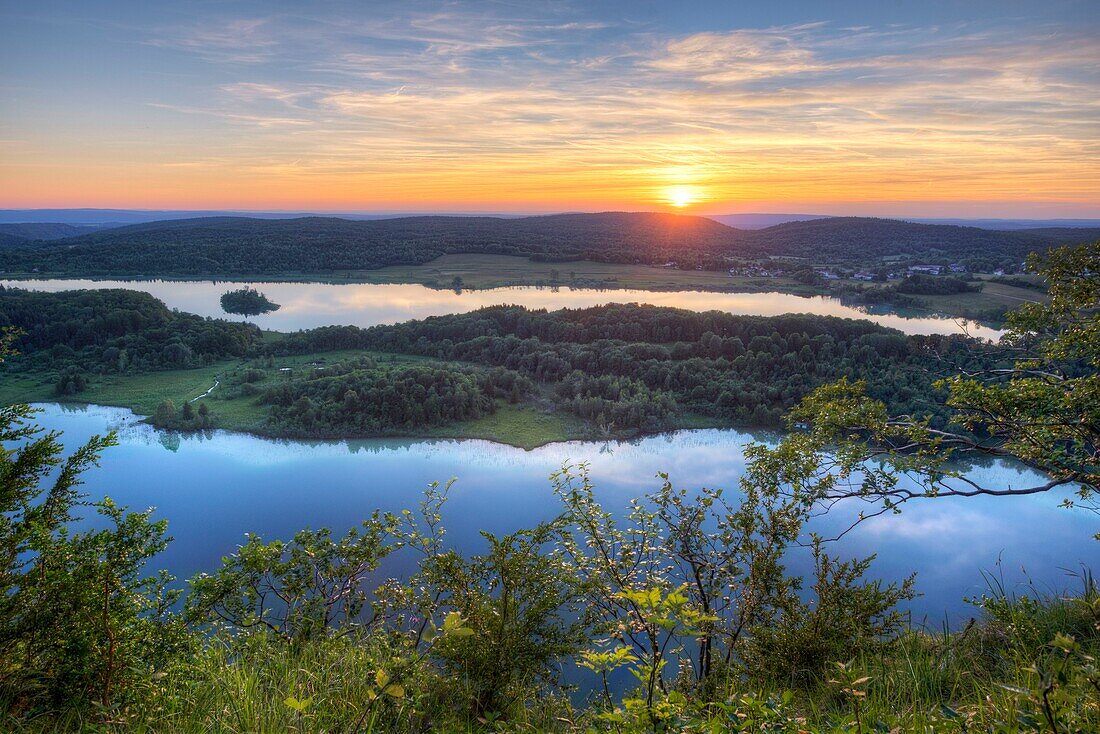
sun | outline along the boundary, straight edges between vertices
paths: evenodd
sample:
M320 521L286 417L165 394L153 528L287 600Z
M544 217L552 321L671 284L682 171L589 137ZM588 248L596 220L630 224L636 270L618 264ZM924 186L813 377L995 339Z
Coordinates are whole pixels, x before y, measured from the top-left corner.
M699 199L699 193L695 187L687 185L676 185L667 187L664 191L664 199L675 208L684 208L695 202Z

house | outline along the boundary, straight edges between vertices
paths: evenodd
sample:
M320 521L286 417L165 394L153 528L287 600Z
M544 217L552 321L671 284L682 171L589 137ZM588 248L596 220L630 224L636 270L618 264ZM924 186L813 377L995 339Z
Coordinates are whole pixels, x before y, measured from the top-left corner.
M771 271L758 266L748 266L736 267L729 268L728 272L731 277L776 277Z
M915 273L933 275L940 275L942 271L942 266L938 265L913 265L908 267L908 273Z

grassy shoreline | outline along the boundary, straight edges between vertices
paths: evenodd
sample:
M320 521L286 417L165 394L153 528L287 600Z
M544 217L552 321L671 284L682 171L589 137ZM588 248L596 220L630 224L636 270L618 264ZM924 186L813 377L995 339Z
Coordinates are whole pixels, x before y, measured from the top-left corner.
M531 402L516 406L498 400L496 412L478 419L418 429L382 432L369 435L340 435L302 434L273 427L267 424L268 407L257 403L255 399L242 396L227 398L216 389L204 396L221 374L248 364L247 360L226 360L199 368L142 373L133 375L98 375L78 397L57 395L54 383L42 374L28 372L6 373L0 383L0 404L28 403L54 403L66 405L98 405L128 409L145 418L152 416L160 404L169 399L177 408L190 401L205 401L210 409L211 424L206 429L219 429L269 438L296 440L361 440L379 438L404 439L480 439L529 450L552 443L577 440L623 439L638 437L636 433L602 433L575 416ZM408 364L434 361L423 357L352 350L278 358L265 381L271 384L284 369L299 370L361 356ZM700 428L734 427L704 416L685 413L669 430Z
M4 273L4 280L72 279L151 281L209 281L229 283L314 283L375 285L390 284L416 284L439 290L484 290L513 287L549 287L612 290L639 290L659 292L692 291L735 293L777 292L806 297L818 296L844 298L837 288L868 287L864 282L840 280L811 286L786 277L771 278L732 276L722 271L681 270L655 266L579 261L554 263L533 261L522 257L498 255L445 255L424 265L394 265L372 270L335 271L326 273L235 274L216 277L192 275L132 275L69 272L61 273ZM1024 303L1044 300L1046 295L1039 291L986 280L981 292L938 296L914 296L919 306L899 308L884 304L870 304L891 312L974 319L998 326L1003 319L1003 312Z

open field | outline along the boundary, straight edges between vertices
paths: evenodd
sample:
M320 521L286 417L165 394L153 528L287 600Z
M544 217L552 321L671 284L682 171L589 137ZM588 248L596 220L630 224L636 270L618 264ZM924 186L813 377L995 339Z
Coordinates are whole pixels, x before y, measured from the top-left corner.
M456 254L442 256L425 265L390 266L374 270L334 271L320 278L317 274L287 273L279 276L261 275L236 277L224 282L312 282L384 284L402 283L419 284L432 288L475 290L528 285L545 287L648 290L656 291L779 292L807 296L815 295L845 297L838 289L866 289L883 285L851 280L833 280L814 285L802 283L787 277L732 277L724 271L679 270L675 268L580 261L558 263L536 262L524 257L500 255ZM1004 312L1023 303L1045 298L1043 291L990 281L990 276L978 276L985 281L981 292L938 296L911 296L918 304L900 310L917 315L923 312L997 323L1003 319ZM34 274L23 274L29 280L44 276ZM1035 279L1031 276L1013 276L1019 279ZM806 262L808 268L822 266ZM20 274L7 274L19 280Z
M933 312L951 316L960 316L982 320L1001 321L1005 311L1012 310L1025 303L1046 301L1049 297L1043 292L1038 290L985 281L980 292L965 293L948 295L930 295L912 296L921 303L921 307Z
M503 255L454 254L442 256L424 265L398 265L369 270L333 270L324 274L287 272L278 275L260 274L218 278L225 282L316 282L380 284L413 283L448 289L456 287L453 279L461 277L461 288L484 289L522 285L654 290L705 290L739 292L780 291L810 295L819 292L812 287L787 278L762 278L732 277L724 271L681 270L654 266L577 261L552 263L533 261L525 257ZM49 277L107 279L204 280L210 279L193 276L99 276L74 273L51 275L32 273L9 272L4 277L16 279L35 279Z
M533 261L523 257L492 255L463 254L442 256L422 266L392 266L362 273L368 282L412 282L451 288L455 278L461 278L462 287L479 289L519 285L551 285L656 290L712 290L745 292L781 290L787 292L810 293L813 289L788 278L760 278L732 277L723 271L701 271L651 266L580 261L551 263Z

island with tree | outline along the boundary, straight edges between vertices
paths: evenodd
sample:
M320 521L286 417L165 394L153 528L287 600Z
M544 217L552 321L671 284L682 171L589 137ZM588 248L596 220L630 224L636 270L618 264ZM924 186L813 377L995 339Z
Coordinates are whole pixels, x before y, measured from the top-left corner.
M228 313L250 316L271 312L279 309L280 305L269 300L264 294L253 288L247 286L241 289L229 291L222 295L220 300L223 310Z

